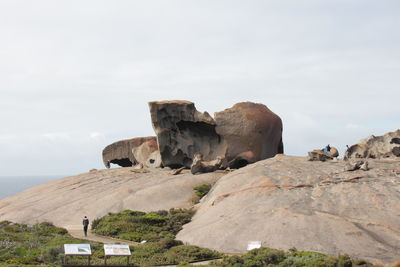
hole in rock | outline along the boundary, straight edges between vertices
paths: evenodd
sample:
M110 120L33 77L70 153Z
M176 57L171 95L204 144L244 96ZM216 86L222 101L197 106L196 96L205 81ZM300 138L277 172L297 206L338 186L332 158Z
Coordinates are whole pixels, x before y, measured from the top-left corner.
M115 159L110 161L110 163L120 165L118 166L125 167L131 167L133 165L131 161L130 162L129 158L124 158L120 159Z
M400 138L393 138L390 142L390 144L400 144Z
M202 152L205 159L214 159L216 156L216 152L220 147L221 137L217 134L215 129L215 125L210 124L203 122L180 121L176 123L179 132L180 138L188 141L184 142L181 142L182 146L180 149L182 150L182 158L180 163L185 166L190 167L193 157L196 152Z
M246 166L247 164L248 166L248 162L247 161L243 159L238 159L240 160L235 160L231 166L229 167L233 169L238 169Z
M392 152L395 156L400 157L400 147L394 147L392 150Z
M154 159L150 159L149 161L152 165L155 161Z

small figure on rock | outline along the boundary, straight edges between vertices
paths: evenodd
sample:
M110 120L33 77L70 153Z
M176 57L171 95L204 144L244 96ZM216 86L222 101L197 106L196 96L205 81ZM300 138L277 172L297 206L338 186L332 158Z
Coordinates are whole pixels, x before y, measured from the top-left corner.
M83 222L83 228L85 237L87 237L87 232L89 224L89 220L86 215L85 217L84 215Z
M331 147L328 143L328 145L322 149L315 150L308 152L308 159L311 161L322 161L333 160L333 159L338 157L339 155L338 151L335 147Z
M329 143L327 146L322 149L323 152L330 152L331 148Z

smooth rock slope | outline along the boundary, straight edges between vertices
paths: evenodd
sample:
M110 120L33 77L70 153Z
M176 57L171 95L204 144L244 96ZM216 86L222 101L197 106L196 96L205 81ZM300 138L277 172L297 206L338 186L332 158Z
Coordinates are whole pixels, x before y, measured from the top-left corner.
M39 222L48 221L60 226L70 229L81 228L82 218L86 215L91 220L105 215L109 212L116 212L127 209L146 211L154 211L173 208L188 208L192 206L193 187L206 183L213 183L225 173L218 172L193 176L187 169L180 175L171 175L167 169L150 169L144 172L131 167L95 171L65 178L41 185L4 199L0 200L0 221L5 220L21 223L33 224Z
M304 157L279 156L252 164L222 177L202 201L199 209L191 222L178 234L177 238L188 243L228 252L245 252L248 241L260 240L264 246L287 250L294 247L300 250L318 251L334 255L340 253L380 262L389 263L399 259L400 241L400 159L384 160L370 160L371 171L344 172L344 161L333 161L325 162L309 161Z

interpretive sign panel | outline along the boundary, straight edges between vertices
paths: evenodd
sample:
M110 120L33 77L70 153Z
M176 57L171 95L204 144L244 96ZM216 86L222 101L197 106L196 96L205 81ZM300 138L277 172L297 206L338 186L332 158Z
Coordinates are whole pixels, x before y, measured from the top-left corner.
M248 243L247 250L249 251L253 249L259 248L261 247L261 243L263 242L259 241L249 241Z
M105 244L104 247L104 251L106 256L129 256L132 254L128 245L119 245L109 244Z
M89 256L92 254L90 244L64 244L64 247L65 255L78 255Z

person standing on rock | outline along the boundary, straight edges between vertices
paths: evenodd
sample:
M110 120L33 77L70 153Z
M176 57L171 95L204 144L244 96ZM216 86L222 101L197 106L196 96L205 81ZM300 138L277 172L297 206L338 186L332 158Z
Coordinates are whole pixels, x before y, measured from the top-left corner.
M88 220L87 216L84 216L83 221L83 228L85 237L87 236L87 232L89 224L89 218Z

